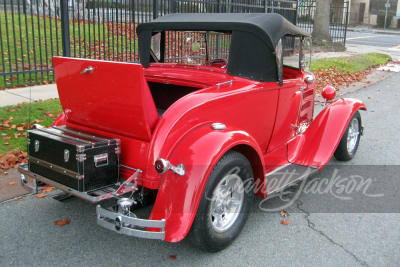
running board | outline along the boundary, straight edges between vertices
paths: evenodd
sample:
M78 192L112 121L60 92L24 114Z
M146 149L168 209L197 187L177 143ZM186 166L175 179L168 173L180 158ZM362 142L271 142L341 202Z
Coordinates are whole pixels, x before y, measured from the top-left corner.
M319 169L310 167L294 164L289 164L278 168L271 172L266 175L267 195L278 192L286 188L299 181L308 177Z

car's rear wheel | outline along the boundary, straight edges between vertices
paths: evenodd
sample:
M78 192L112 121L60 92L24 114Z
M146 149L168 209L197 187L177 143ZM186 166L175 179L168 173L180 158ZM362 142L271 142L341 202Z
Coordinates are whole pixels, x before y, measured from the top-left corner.
M208 180L195 218L190 232L189 237L194 244L202 249L213 252L219 251L230 245L240 233L246 222L254 194L254 181L252 169L248 160L240 153L233 151L229 151L221 158L213 170Z
M350 121L344 134L334 154L335 158L342 161L347 161L353 158L357 151L359 145L361 134L362 127L361 124L361 116L358 110L353 116Z

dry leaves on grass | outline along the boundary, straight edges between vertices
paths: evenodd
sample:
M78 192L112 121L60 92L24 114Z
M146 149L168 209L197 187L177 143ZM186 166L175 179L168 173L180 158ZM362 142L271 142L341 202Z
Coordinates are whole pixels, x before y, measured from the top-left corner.
M330 67L332 68L316 71L314 73L317 82L316 87L317 92L321 92L324 87L330 85L336 88L344 85L348 86L355 82L359 82L363 81L366 77L372 70L372 68L354 73L350 73L345 70L341 70L334 67Z
M70 224L70 221L68 219L64 219L64 220L55 221L54 224L60 226L62 226L66 224Z
M22 163L26 163L28 162L26 158L27 156L27 152L23 152L19 150L13 150L15 151L10 151L3 155L0 155L0 170L7 170L16 166L17 166Z

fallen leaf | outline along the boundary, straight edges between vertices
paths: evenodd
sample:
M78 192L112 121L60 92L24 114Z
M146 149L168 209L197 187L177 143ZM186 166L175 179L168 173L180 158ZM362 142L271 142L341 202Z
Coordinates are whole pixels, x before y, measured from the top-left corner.
M10 185L14 185L16 183L13 181L8 183Z
M17 197L13 199L15 200L19 200L23 198L20 196Z
M17 134L14 134L14 135L16 139L19 137L19 134L15 133Z
M177 256L175 255L170 255L170 259L172 260L176 260Z
M53 222L56 224L54 225L62 226L66 224L68 224L71 222L67 219L62 220Z
M20 132L24 130L24 128L22 127L17 127L17 131L21 131Z
M280 213L280 215L286 218L287 216L291 216L290 215L286 210L282 210Z
M2 144L4 145L9 145L9 142L5 142L5 143Z
M5 140L9 140L11 138L8 134L8 136L2 138Z
M39 110L44 110L44 108L42 107L38 107Z
M4 175L8 175L8 172L3 172Z
M43 193L47 192L51 192L53 189L53 187L48 187L42 191Z
M282 220L281 223L281 224L286 225L290 224L288 223L290 222L286 220Z
M36 197L41 198L45 197L48 195L44 193L40 193L42 194L37 194Z

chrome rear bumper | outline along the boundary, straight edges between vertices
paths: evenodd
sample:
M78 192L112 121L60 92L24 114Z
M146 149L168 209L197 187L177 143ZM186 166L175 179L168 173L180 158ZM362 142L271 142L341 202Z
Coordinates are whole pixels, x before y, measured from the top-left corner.
M112 186L86 192L81 192L42 176L32 172L28 170L27 164L22 164L18 166L18 170L21 174L21 184L25 189L31 193L37 193L40 188L37 184L37 181L39 181L73 195L94 203L117 196L123 194L134 191L136 188L133 186L121 188L121 183L118 183ZM120 194L116 194L117 191Z
M97 217L97 223L102 226L108 229L118 233L141 238L164 240L165 234L165 220L148 220L136 218L134 214L130 212L130 216L103 208L99 204L96 209ZM37 194L40 188L37 183L39 181L76 196L92 202L97 202L114 196L115 188L107 188L91 192L80 192L44 177L29 171L26 164L21 164L18 168L18 170L21 174L21 184L28 192ZM158 228L159 232L146 231L146 227L154 228ZM132 190L128 188L121 191L123 194Z
M102 226L117 233L141 238L151 239L155 239L164 240L165 234L165 220L147 220L125 215L118 213L105 209L98 205L96 209L97 217L97 223ZM162 231L158 232L151 232L145 230L146 227L154 228L158 228Z

